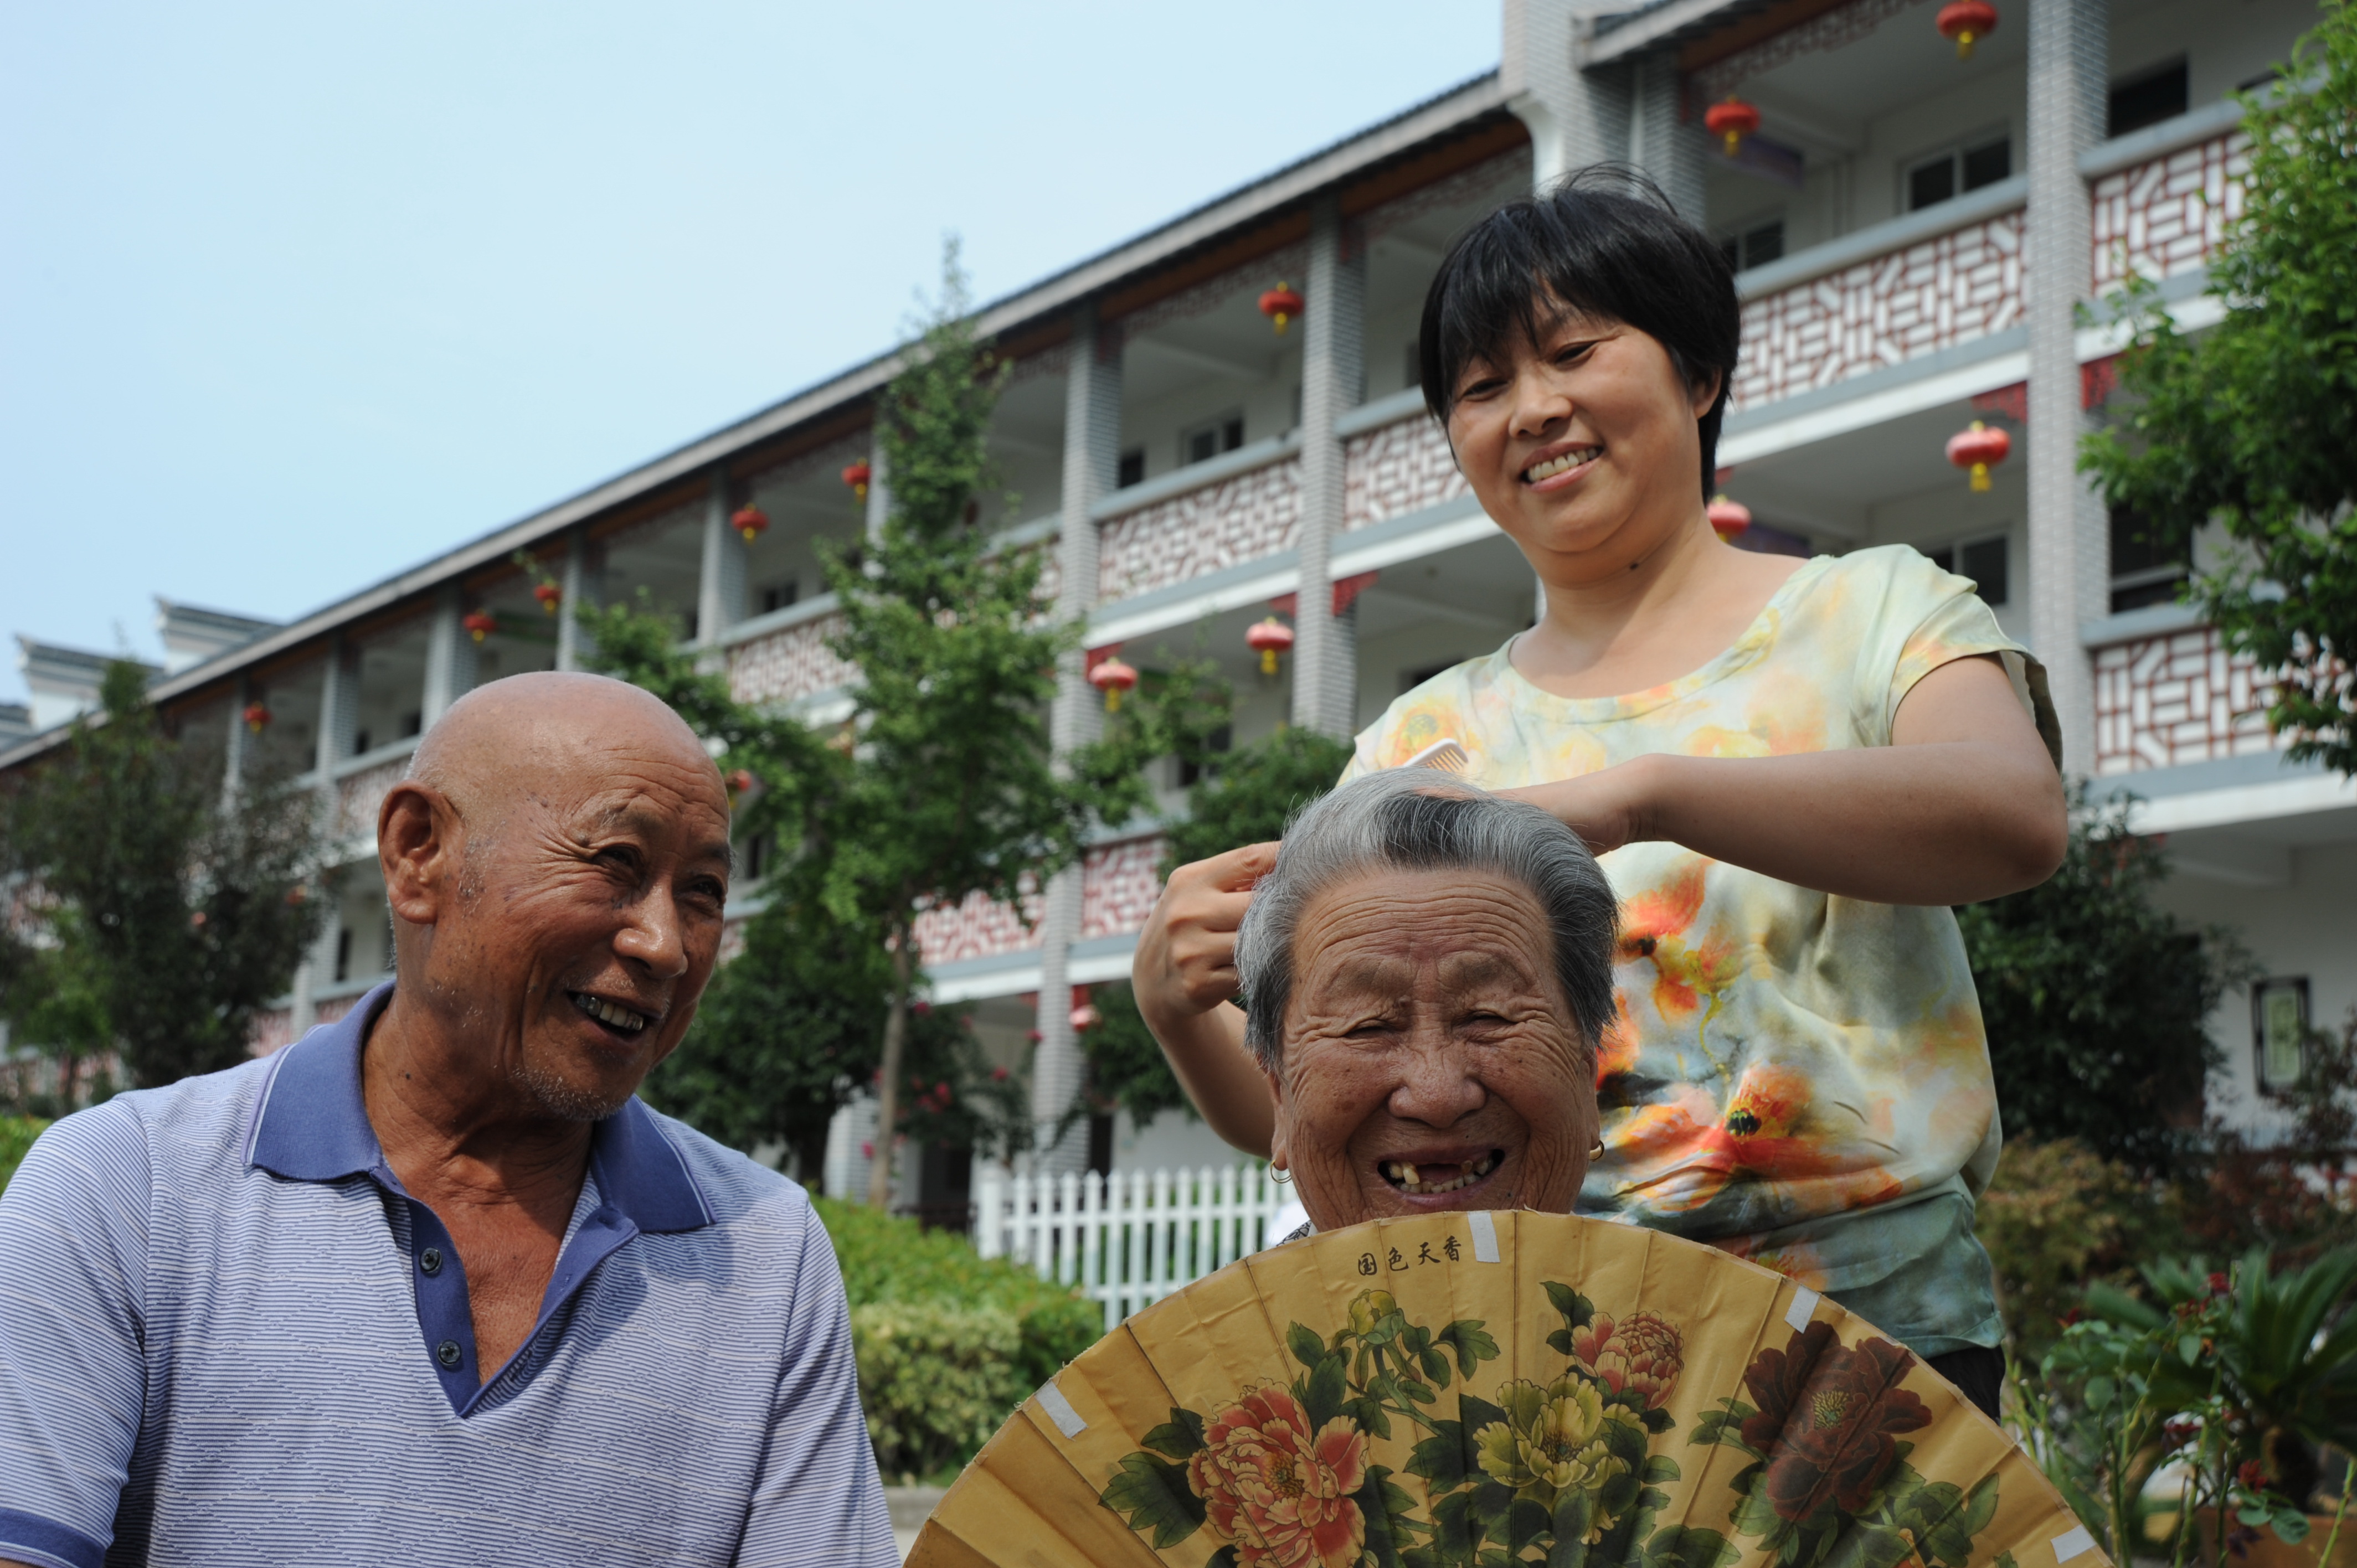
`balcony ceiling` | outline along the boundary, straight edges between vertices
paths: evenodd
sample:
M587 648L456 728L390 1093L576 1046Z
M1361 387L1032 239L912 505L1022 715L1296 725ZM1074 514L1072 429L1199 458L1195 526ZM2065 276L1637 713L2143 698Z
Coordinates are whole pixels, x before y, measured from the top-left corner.
M1740 91L1761 105L1769 133L1805 131L1805 125L1779 124L1780 109L1789 120L1830 121L1853 145L1862 145L1867 123L1964 87L1986 91L1993 106L2005 102L2010 91L2000 84L2026 69L2027 18L2018 1L2004 9L1998 29L1975 48L1971 60L1959 61L1953 45L1935 32L1931 6L1913 7L1887 19L1864 38L1841 48L1806 53L1742 83ZM1822 142L1832 138L1803 134L1794 139Z

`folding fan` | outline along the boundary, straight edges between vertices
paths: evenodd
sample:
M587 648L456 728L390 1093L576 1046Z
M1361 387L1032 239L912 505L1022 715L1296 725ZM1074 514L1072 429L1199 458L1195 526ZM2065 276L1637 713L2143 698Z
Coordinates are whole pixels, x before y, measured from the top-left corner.
M1810 1290L1725 1253L1652 1231L1566 1216L1480 1211L1372 1222L1250 1256L1132 1317L1028 1399L942 1500L909 1560L923 1566L1163 1564L1175 1568L1335 1568L1543 1563L1613 1568L2106 1568L2090 1536L2007 1435L1907 1350Z

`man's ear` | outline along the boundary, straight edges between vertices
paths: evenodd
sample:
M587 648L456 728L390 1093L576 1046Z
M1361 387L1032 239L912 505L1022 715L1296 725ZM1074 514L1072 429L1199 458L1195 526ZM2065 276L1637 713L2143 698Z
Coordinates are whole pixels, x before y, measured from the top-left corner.
M391 789L381 806L378 833L381 869L392 914L411 925L432 925L443 911L458 853L462 830L454 806L440 790L406 779Z

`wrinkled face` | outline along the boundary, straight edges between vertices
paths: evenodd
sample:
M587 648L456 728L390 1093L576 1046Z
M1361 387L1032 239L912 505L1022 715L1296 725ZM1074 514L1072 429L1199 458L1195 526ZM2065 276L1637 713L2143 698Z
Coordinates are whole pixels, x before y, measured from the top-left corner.
M1590 1063L1554 972L1551 940L1539 903L1521 886L1492 875L1382 872L1330 888L1305 908L1295 936L1294 986L1285 1016L1282 1072L1271 1076L1278 1104L1273 1155L1292 1171L1305 1208L1322 1231L1384 1216L1514 1208L1568 1213L1585 1175L1598 1122Z
M1672 531L1700 518L1698 419L1716 399L1716 383L1689 392L1659 339L1625 324L1568 311L1534 343L1518 343L1508 364L1475 358L1460 375L1447 428L1459 465L1488 515L1515 540L1540 572L1559 581L1598 575L1643 559Z
M464 851L454 909L435 920L426 983L441 1010L465 1009L467 1030L494 1053L507 1078L551 1115L592 1121L616 1111L683 1037L716 958L730 867L727 800L713 764L693 746L659 735L565 747L556 765L533 768L528 789Z

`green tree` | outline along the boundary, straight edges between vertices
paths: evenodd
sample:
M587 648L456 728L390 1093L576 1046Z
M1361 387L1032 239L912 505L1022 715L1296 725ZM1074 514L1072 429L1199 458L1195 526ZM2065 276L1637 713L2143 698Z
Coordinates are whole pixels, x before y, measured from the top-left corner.
M676 648L674 629L640 607L587 613L604 666L663 695L702 733L721 742L723 768L742 768L768 788L744 814L743 833L779 846L772 905L777 931L762 933L763 952L829 921L826 951L883 954L876 1082L882 1129L899 1129L919 985L913 927L921 913L978 895L1018 907L1027 885L1076 861L1093 822L1125 821L1147 801L1141 768L1153 725L1131 722L1060 762L1051 756L1046 721L1059 657L1078 645L1081 628L1047 619L1037 552L998 549L979 525L982 496L993 481L985 436L1008 368L973 332L953 245L945 258L940 305L876 407L890 498L882 529L855 552L821 542L823 565L845 622L831 648L860 671L849 720L828 735L733 702L719 677L697 673ZM715 1013L732 1015L730 987L769 982L801 995L843 977L814 958L722 980ZM834 1062L856 1069L865 1048L849 1030L780 1047L809 1057L805 1090ZM888 1193L889 1160L877 1160L869 1197L880 1208ZM824 1015L833 1004L814 995L795 1015Z
M2073 1138L2096 1155L2151 1175L2173 1171L2192 1147L2199 1129L2204 1078L2216 1055L2204 1024L2227 988L2242 977L2248 961L2222 931L2189 929L2152 901L2152 891L2169 873L2159 845L2127 832L2126 801L2088 811L2083 789L2074 792L2072 833L2062 866L2040 886L1958 910L1986 1026L2003 1124L2008 1136L2041 1140Z
M2210 294L2226 306L2223 320L2204 333L2180 332L2148 284L2127 293L2137 335L2119 365L2126 417L2085 439L2081 458L2114 505L2131 507L2165 539L2183 544L2206 521L2220 522L2235 548L2195 585L2196 598L2234 648L2282 674L2268 712L2271 725L2294 738L2291 753L2357 777L2357 14L2345 0L2325 0L2323 22L2298 46L2280 77L2294 84L2244 98L2251 145L2244 214L2212 263Z
M1216 771L1193 789L1185 816L1168 823L1164 871L1249 844L1278 839L1291 816L1334 788L1353 754L1350 744L1308 729L1287 726L1259 741L1217 757Z
M9 797L0 868L16 878L41 939L16 957L1 1006L16 1024L48 1027L73 1048L113 1047L135 1084L151 1087L244 1060L257 1014L285 991L324 915L325 900L315 896L325 840L316 795L283 778L247 776L224 790L219 753L169 736L145 695L145 671L131 662L113 663L103 675L102 714L78 721L63 749L33 769Z

